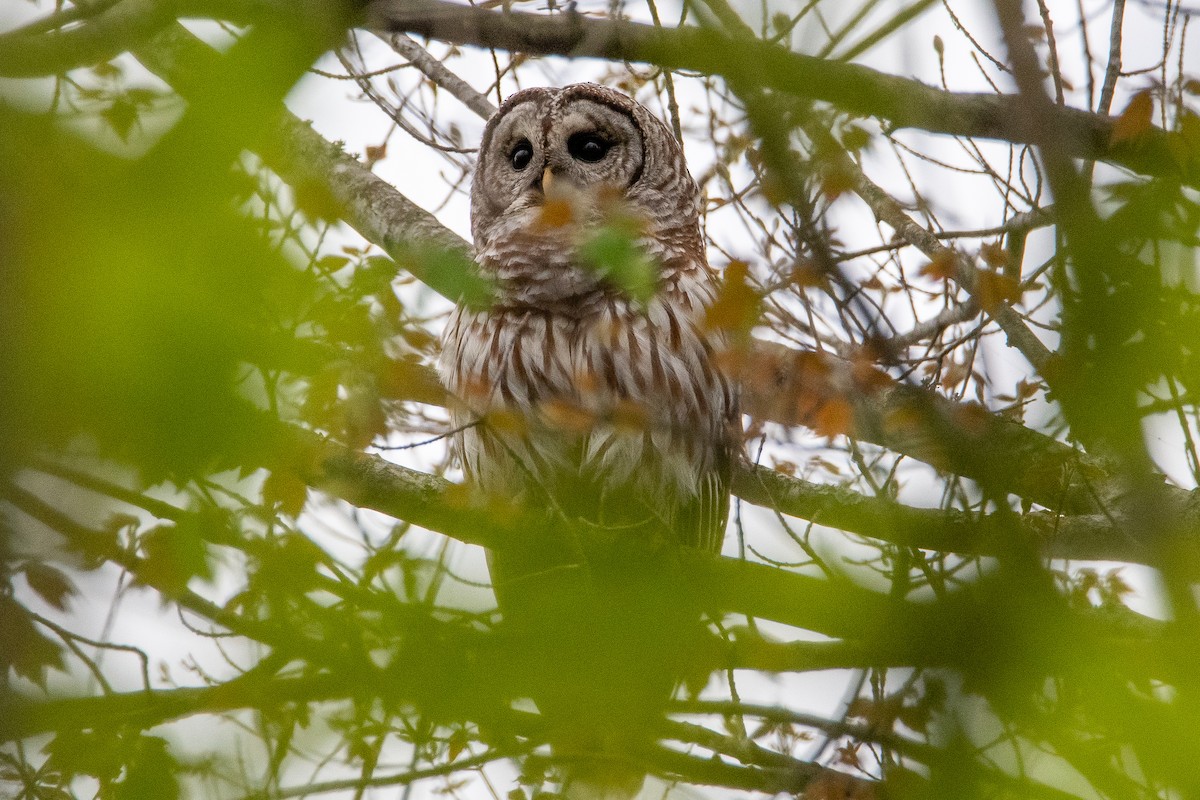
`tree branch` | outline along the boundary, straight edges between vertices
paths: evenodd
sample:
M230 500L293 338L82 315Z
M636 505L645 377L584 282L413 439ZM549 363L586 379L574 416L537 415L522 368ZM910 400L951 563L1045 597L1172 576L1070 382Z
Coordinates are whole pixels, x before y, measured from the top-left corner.
M172 4L155 0L123 0L110 6L83 24L71 29L46 33L34 33L22 30L0 34L0 76L16 78L59 74L69 70L107 61L134 46L174 20L176 11Z
M853 364L830 358L818 377L799 365L810 356L773 343L757 342L744 372L743 405L750 415L787 424L804 422L795 399L812 393L814 380L831 384L854 408L853 436L1029 499L1057 512L1095 514L1118 489L1105 487L1112 473L1108 462L1083 454L1060 442L977 407L956 403L930 390L894 383L867 391L856 389ZM414 242L428 242L466 255L470 245L361 164L284 110L263 158L292 184L326 186L342 206L348 221L368 239L402 260ZM752 502L766 502L764 486L778 499L807 498L779 510L809 519L817 512L831 524L886 540L895 520L896 509L874 508L869 516L856 504L833 522L829 491L782 476L772 478L762 469L739 476L737 487ZM1047 515L1031 523L1032 533L1055 556L1143 561L1144 557L1119 529L1097 515L1070 524ZM159 34L149 46L136 55L186 96L193 78L219 55L178 25ZM933 549L951 545L965 553L988 554L998 545L973 537L951 516L932 526L934 512L912 509L911 524L901 524L890 541ZM439 404L444 397L436 375L429 367L415 367L410 400ZM417 275L438 289L438 275ZM1174 490L1178 502L1187 503L1187 493Z
M850 113L877 117L895 128L912 128L952 135L995 139L1023 144L1034 143L1037 134L1022 124L1021 96L946 92L914 80L890 75L859 65L799 54L770 43L700 27L660 28L647 24L593 19L572 12L550 15L488 10L436 0L376 0L368 5L365 27L379 31L413 33L457 44L495 48L530 54L601 58L653 64L668 69L697 71L826 102ZM1133 146L1109 146L1113 122L1109 117L1060 106L1052 118L1072 156L1107 161L1143 174L1180 176L1187 184L1200 187L1200 168L1191 164L1183 172L1167 145L1167 132L1152 129Z

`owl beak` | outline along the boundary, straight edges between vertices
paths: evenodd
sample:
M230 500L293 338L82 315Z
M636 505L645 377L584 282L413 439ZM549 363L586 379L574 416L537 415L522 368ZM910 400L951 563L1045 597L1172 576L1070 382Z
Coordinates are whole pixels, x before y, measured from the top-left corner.
M541 186L543 194L548 196L551 190L551 187L553 183L553 171L549 168L545 168L542 177Z

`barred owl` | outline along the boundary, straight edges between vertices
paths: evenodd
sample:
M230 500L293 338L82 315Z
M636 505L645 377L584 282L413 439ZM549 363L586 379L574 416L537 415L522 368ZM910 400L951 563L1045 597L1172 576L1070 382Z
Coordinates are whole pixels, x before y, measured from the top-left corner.
M717 364L721 336L705 325L705 311L716 295L716 278L706 261L699 221L701 193L685 167L682 149L668 128L645 108L619 92L590 83L558 88L532 88L512 94L485 126L471 192L472 229L479 267L499 286L496 302L484 311L458 307L445 330L440 370L457 406L452 409L456 449L469 483L486 493L517 498L553 509L566 521L713 551L720 550L728 511L731 468L741 442L736 392ZM600 231L620 229L653 269L651 290L640 296L609 269L585 256ZM546 565L504 557L503 550L489 562L501 609L507 616L520 602L537 603L512 587ZM548 716L587 718L587 701L546 694L534 698ZM614 696L589 701L596 714L634 708L626 684ZM601 645L592 650L556 651L556 662L605 661ZM627 663L595 668L599 678L629 684L621 675L633 670ZM571 601L554 634L567 636L583 602ZM610 596L597 602L601 616L621 603ZM651 631L635 647L624 641L622 651L653 646ZM646 696L670 694L660 686L646 689Z

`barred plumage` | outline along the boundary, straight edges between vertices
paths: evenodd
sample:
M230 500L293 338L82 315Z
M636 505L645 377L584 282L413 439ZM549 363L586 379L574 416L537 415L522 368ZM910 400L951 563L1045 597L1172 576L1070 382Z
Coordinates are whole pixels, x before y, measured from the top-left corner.
M593 518L616 524L631 524L631 497L642 515L657 515L673 536L692 546L718 549L724 531L731 463L738 446L738 416L735 392L713 362L720 336L704 327L704 311L714 298L715 278L706 262L699 224L699 193L684 164L682 150L666 127L644 108L618 92L588 83L560 89L530 89L509 98L485 130L471 196L478 263L502 285L499 303L485 312L458 308L445 332L441 368L448 388L460 401L451 421L459 428L497 411L519 414L518 430L487 425L465 428L454 441L468 479L480 488L506 496L575 491L587 483L600 495L600 509L579 508L563 496L560 503ZM597 272L580 264L576 248L615 199L641 226L638 244L660 267L658 290L645 305L631 298ZM546 224L545 170L570 187L570 222ZM571 158L565 145L572 136L599 130L608 145L604 160L591 164ZM521 141L531 146L529 164L516 170L508 156ZM620 509L603 507L605 495L619 496Z
M719 551L728 513L730 472L741 443L736 393L715 362L722 337L704 324L718 284L706 261L699 223L700 195L671 132L647 110L619 92L586 83L562 89L528 89L511 96L486 126L472 188L472 224L478 263L500 285L498 301L488 310L456 309L444 334L441 372L453 396L454 446L469 482L483 492L526 499L554 510L566 536L578 524ZM685 579L671 569L670 547L665 561L591 560L500 550L489 562L498 599L514 640L541 665L555 665L533 697L547 721L556 754L573 760L562 781L568 800L633 796L645 772L628 761L654 734L654 722L684 666L700 625L700 609L678 602L671 589ZM614 219L658 269L654 293L637 299L621 281L586 263L580 248Z

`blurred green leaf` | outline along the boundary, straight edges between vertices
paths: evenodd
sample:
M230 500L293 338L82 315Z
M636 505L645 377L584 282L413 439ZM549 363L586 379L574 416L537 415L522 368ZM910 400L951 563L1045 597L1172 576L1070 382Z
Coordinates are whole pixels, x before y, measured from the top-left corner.
M179 764L169 751L167 742L162 738L151 736L138 736L132 748L133 752L126 764L123 778L114 785L113 800L177 800L180 796L180 786L177 776Z
M140 541L144 557L143 565L138 577L140 581L154 586L168 596L175 596L185 590L190 580L196 577L207 579L212 577L206 544L193 526L160 525L143 534Z
M38 562L28 562L22 567L27 582L32 590L47 603L61 611L66 610L69 598L75 595L77 591L70 579L60 570Z
M645 303L652 299L658 287L659 270L657 266L638 245L636 234L626 226L618 224L610 224L599 227L580 248L579 253L584 265L596 271L637 302Z
M39 632L27 611L13 599L0 595L0 651L0 680L10 668L17 675L25 678L44 688L47 668L64 669L63 648Z
M495 293L492 281L481 273L474 261L463 252L424 244L416 244L408 247L404 266L412 271L447 297L452 298L471 308L487 308L493 300Z

